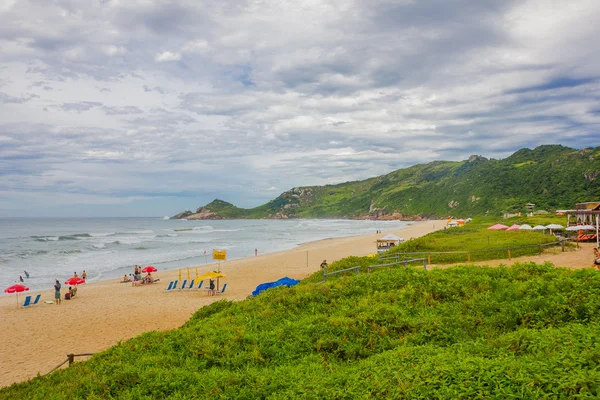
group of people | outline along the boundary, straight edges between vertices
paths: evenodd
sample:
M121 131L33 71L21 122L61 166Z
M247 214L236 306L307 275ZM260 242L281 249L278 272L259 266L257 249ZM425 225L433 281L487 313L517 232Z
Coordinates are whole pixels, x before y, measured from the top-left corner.
M159 279L154 279L150 271L147 272L145 276L142 276L143 271L141 266L135 265L134 268L134 273L129 275L129 276L125 274L121 283L131 282L133 287L138 285L154 283L159 281Z
M28 272L26 271L24 271L25 276L28 280L30 277L30 276ZM24 280L22 275L20 276L19 277L19 281L22 283L24 283Z
M61 286L62 286L59 280L55 280L55 286L54 284L55 294L55 304L60 305L62 300L61 297ZM77 292L77 286L69 286L67 293L65 293L64 299L67 300L73 299L76 296Z

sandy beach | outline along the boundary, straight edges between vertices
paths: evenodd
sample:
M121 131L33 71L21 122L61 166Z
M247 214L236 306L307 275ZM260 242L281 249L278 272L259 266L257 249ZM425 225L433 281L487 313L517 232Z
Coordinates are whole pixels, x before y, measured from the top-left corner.
M119 283L113 280L84 285L79 288L77 297L60 305L43 303L54 298L54 290L43 291L39 305L27 308L18 308L14 295L0 297L0 335L2 342L0 349L0 386L5 386L34 377L39 373L45 374L64 361L69 353L94 353L104 350L120 341L129 339L146 331L175 329L180 326L200 307L222 299L239 300L247 298L258 284L276 280L284 276L301 279L317 271L321 262L325 259L330 262L352 255L361 256L376 253L375 240L385 234L393 233L406 239L422 236L444 225L445 221L427 221L415 223L401 230L369 235L321 240L303 245L291 250L221 263L221 271L228 276L221 282L228 284L226 292L218 297L208 296L202 291L180 291L164 293L169 281L177 278L177 270L172 270L153 274L162 281L156 284L133 287L127 283ZM215 264L199 267L200 274L215 269ZM21 293L18 303L23 304L25 295ZM27 292L31 296L37 292Z

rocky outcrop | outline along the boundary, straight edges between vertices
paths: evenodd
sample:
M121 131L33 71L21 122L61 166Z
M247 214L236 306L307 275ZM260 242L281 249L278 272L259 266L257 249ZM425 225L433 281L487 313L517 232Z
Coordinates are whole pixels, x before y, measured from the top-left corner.
M185 219L190 216L194 214L191 210L186 210L186 211L179 213L169 219Z

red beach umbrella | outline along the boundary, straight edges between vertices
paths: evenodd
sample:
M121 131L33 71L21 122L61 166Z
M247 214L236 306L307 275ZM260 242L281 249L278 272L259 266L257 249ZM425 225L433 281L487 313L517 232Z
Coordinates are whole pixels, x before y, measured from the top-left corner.
M85 284L86 282L85 280L79 277L73 277L64 282L66 285L75 286L73 285Z
M151 272L157 272L157 269L155 267L151 266L148 266L143 269L142 268L142 272L146 273Z
M30 289L24 285L16 284L4 289L5 294L6 293L10 293L8 294L15 293L16 293L17 305L17 309L18 307L18 293L22 292L27 291Z

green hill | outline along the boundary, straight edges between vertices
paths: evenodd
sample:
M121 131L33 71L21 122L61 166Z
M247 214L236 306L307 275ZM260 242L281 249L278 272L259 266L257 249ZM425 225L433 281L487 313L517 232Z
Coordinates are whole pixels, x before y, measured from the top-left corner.
M331 217L352 218L374 217L378 218L443 217L450 215L499 215L505 212L523 211L526 203L535 203L537 209L571 209L575 203L600 199L600 147L579 150L557 145L544 145L533 150L522 149L502 160L489 160L480 156L472 156L468 160L457 162L437 161L394 171L389 174L370 179L333 185L300 187L291 189L265 204L252 209L241 209L219 199L197 210L211 211L206 219L221 218L327 218Z
M320 284L318 273L295 287L271 289L255 298L239 302L220 301L197 311L183 327L171 331L145 333L63 370L0 390L0 399L202 398L253 399L459 398L598 398L600 394L600 309L598 301L600 274L592 269L570 270L529 263L509 267L491 268L467 266L429 271L401 268L332 279Z

